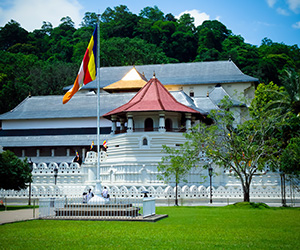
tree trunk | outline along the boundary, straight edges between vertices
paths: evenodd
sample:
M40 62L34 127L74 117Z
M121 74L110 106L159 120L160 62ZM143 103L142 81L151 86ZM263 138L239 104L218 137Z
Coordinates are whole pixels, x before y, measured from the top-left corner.
M176 180L175 193L175 206L178 206L178 190L177 188L178 184Z
M250 185L246 184L244 184L243 187L244 201L245 202L250 202Z
M282 206L284 207L288 206L286 204L286 196L285 181L285 175L284 173L280 173L281 181L281 190L282 202Z

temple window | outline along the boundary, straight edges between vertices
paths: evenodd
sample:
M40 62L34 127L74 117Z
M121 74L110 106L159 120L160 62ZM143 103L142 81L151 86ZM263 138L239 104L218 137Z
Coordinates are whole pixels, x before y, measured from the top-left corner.
M148 141L147 138L144 138L143 141L143 146L147 146L148 145Z

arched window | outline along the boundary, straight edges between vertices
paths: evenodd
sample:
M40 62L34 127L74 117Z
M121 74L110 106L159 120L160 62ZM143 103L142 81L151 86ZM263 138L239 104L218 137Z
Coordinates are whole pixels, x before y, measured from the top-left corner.
M172 120L169 118L168 117L165 121L165 125L166 131L172 131Z
M151 118L147 118L145 121L145 127L144 125L145 131L153 131L153 120Z
M143 141L143 146L147 146L148 145L148 141L147 138L144 138Z

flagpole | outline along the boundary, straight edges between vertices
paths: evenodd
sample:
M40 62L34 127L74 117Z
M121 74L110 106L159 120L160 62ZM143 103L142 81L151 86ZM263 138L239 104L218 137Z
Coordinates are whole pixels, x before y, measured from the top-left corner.
M96 181L95 194L99 195L101 192L100 172L100 16L98 13L97 28L97 176Z

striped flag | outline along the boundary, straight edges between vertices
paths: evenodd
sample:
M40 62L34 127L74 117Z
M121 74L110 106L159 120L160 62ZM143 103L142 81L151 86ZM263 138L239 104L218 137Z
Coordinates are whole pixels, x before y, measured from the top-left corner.
M82 86L96 79L97 71L97 26L96 26L86 51L82 62L77 76L73 86L64 96L63 99L63 104L66 104L73 96L77 91L81 89Z
M94 141L92 141L92 143L90 147L90 150L92 150L94 146Z
M103 147L106 148L107 148L107 143L105 139L103 142Z

